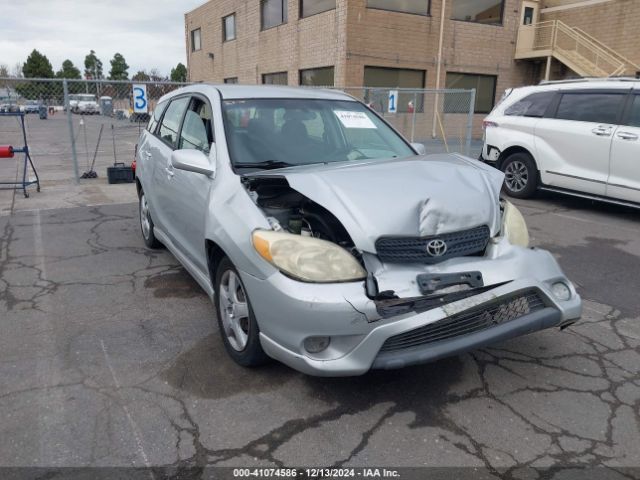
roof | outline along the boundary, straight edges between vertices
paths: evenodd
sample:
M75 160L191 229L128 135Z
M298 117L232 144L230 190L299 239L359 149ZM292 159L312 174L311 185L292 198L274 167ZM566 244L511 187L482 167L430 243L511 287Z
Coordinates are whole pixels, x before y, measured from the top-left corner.
M191 92L197 92L210 95L216 95L219 93L224 100L233 99L264 98L299 98L333 100L345 100L352 101L355 99L347 94L337 90L303 87L297 87L266 85L215 84L198 83L175 90L165 97L169 98L180 93Z
M538 85L528 86L519 88L526 89L530 89L536 91L545 91L582 89L619 89L623 90L640 89L640 79L620 78L613 78L609 79L603 78L591 78L589 79L583 79L543 82Z

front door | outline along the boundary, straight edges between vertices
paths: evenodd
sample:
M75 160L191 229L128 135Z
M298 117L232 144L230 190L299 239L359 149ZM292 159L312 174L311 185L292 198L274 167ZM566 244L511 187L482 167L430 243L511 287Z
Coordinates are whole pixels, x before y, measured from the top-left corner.
M563 92L552 118L544 118L539 121L535 128L536 157L545 161L540 164L540 171L542 182L547 185L604 196L609 173L609 155L614 132L628 93L624 91L569 91Z
M167 210L177 248L203 273L207 271L207 262L205 248L205 234L206 216L208 205L209 191L212 187L212 179L199 173L175 169L170 166L171 172L167 184L167 195L171 198L171 203ZM211 105L204 97L194 96L190 98L179 132L176 149L194 149L199 150L209 158L211 162L215 162L215 144L213 140L212 111Z
M614 134L612 142L610 175L607 187L607 196L629 201L640 203L640 90L631 96L629 105L620 126Z

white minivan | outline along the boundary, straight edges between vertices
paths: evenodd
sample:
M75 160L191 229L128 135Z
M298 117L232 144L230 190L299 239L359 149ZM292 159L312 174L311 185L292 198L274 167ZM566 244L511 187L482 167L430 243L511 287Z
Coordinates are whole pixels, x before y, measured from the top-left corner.
M505 191L511 196L518 198L530 197L539 189L555 191L604 201L640 206L640 80L616 78L562 81L544 83L540 85L512 89L484 121L485 139L482 155L482 160L494 165L505 173Z

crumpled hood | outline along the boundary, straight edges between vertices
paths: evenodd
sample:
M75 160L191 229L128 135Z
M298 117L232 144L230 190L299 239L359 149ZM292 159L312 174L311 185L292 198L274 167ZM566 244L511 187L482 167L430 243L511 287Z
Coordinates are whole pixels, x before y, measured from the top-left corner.
M493 236L500 229L499 195L503 181L503 173L482 163L456 154L437 154L384 161L323 165L259 173L251 176L272 176L285 177L291 187L333 213L346 229L357 247L364 251L375 252L375 240L381 236L428 236L464 230L483 225L488 225Z

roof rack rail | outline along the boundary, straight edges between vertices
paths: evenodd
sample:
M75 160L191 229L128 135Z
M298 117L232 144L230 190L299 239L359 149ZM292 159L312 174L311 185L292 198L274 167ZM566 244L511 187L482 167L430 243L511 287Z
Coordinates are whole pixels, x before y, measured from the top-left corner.
M559 80L544 80L540 81L539 85L562 84L571 83L594 82L600 81L601 82L611 81L628 82L640 82L640 78L632 77L586 77L582 78Z

